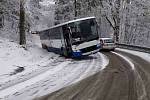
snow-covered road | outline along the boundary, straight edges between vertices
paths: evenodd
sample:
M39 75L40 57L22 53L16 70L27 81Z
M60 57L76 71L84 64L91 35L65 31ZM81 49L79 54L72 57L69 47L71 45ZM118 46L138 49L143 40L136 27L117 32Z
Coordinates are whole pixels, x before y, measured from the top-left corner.
M148 56L149 54L141 52L131 50L121 49L116 49L115 51L111 52L101 52L104 54L109 58L109 63L107 67L102 71L87 78L77 83L49 94L35 99L36 100L150 100L150 63L147 61L149 57ZM144 59L147 57L147 60Z
M85 78L103 69L107 65L109 61L108 61L107 57L100 53L99 53L92 55L84 59L79 60L67 59L59 64L55 66L55 64L52 64L54 67L41 74L30 79L12 86L0 91L0 97L1 99L10 100L30 100L36 97L37 97L53 92L62 88L68 86ZM62 59L61 60L62 62Z
M34 45L30 46L27 51L20 47L16 44L12 42L6 40L2 40L0 44L1 50L4 54L0 54L0 63L1 61L3 66L0 66L1 69L0 74L0 99L5 100L32 100L32 99L46 94L51 93L65 87L75 83L91 75L92 75L105 68L109 62L108 58L104 55L101 53L94 54L82 59L67 59L53 53L50 53ZM16 66L20 66L18 68L22 67L24 69L20 72L12 74L13 71L16 71Z

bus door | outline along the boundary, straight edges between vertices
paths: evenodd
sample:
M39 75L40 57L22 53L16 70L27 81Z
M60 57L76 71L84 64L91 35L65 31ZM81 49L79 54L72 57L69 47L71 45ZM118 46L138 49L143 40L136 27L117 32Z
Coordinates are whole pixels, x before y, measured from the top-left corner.
M70 29L66 26L64 26L62 27L63 31L64 39L65 45L65 47L64 50L65 48L64 53L66 56L70 56L70 55L72 51L71 37Z

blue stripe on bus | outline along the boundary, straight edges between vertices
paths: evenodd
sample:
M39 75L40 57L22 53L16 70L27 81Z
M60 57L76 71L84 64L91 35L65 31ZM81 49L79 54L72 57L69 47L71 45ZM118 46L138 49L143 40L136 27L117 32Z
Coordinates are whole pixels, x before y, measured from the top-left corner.
M74 57L78 57L82 56L82 53L80 52L72 52L72 56Z

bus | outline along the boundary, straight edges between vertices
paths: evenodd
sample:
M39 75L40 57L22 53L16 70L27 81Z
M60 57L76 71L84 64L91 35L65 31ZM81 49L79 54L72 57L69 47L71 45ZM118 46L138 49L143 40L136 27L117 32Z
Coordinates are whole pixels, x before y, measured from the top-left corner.
M53 52L64 55L64 56L69 57L80 57L96 53L100 50L100 43L99 39L98 30L96 19L95 17L85 17L87 18L83 18L77 19L60 24L57 25L49 28L50 29L43 30L39 32L40 38L42 45L43 48L49 50L47 51Z

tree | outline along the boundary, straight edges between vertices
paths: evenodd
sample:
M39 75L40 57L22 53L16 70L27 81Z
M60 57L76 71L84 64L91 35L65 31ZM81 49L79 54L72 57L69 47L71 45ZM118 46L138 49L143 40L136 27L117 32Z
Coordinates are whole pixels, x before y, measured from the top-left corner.
M77 16L77 0L74 0L74 7L75 19Z
M56 11L57 17L61 18L59 20L63 19L63 16L70 15L72 12L72 16L73 14L74 16L73 20L75 18L79 18L91 16L96 16L97 20L99 25L103 23L100 22L108 21L106 22L110 24L109 28L110 26L111 28L112 26L114 39L117 43L119 39L120 22L120 14L121 0L71 0L68 2L65 1L67 0L57 0L58 9L57 7ZM70 10L64 9L68 7L70 8L72 7L73 9ZM71 2L73 3L68 3ZM71 7L69 7L70 5Z
M0 11L0 28L3 28L3 12Z
M57 24L71 20L73 20L75 17L74 13L75 15L74 10L74 0L55 0L56 5L55 12L55 24Z
M119 35L120 23L120 12L121 0L108 0L104 1L102 0L100 4L101 4L102 9L104 12L103 11L103 16L108 22L113 29L114 31L114 36L113 34L114 38L114 39L117 43L119 39Z
M20 15L19 26L20 40L20 45L25 45L26 44L26 40L25 27L25 13L24 4L24 0L20 0Z
M55 20L59 22L56 23L60 23L65 21L72 20L76 18L86 17L89 16L93 16L95 12L92 10L94 9L98 6L99 2L99 0L91 0L93 1L89 0L55 0L56 4L55 15Z
M4 21L2 20L4 20L3 13L3 5L2 7L3 4L1 3L5 2L1 0L0 3L0 28L3 28Z

